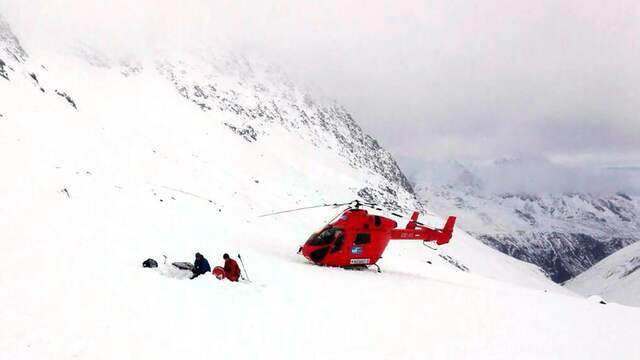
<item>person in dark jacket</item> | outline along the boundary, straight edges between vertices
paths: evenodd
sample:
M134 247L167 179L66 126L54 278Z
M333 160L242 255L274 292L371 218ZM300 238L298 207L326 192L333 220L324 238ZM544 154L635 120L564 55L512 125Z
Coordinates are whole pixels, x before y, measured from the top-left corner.
M231 281L237 282L239 280L241 273L240 269L236 261L232 259L231 259L229 255L225 253L222 258L226 261L225 262L224 266L225 276Z
M195 256L194 267L192 271L193 271L193 276L190 278L193 279L201 275L207 273L211 271L211 268L208 261L202 254L196 252Z

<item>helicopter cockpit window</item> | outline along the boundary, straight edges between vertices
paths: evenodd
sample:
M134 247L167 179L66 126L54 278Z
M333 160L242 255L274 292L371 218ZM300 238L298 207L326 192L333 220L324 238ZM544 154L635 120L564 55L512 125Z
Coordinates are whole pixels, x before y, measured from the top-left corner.
M330 253L334 253L340 251L342 248L344 241L345 238L343 233L341 233L338 235L333 248Z
M324 230L314 238L307 242L309 245L318 246L326 245L330 245L338 237L343 234L342 229L336 228L329 228Z
M354 245L358 245L367 244L371 242L371 238L369 233L359 233L354 241Z

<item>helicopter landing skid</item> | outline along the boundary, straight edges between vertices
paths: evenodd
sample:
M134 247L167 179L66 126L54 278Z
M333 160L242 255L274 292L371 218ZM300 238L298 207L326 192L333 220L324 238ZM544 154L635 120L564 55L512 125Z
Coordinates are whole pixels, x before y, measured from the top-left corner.
M374 266L377 273L381 273L382 272L380 268L377 264L373 264L369 265L354 265L342 267L345 269L350 270L357 270L359 271L371 269L369 268Z

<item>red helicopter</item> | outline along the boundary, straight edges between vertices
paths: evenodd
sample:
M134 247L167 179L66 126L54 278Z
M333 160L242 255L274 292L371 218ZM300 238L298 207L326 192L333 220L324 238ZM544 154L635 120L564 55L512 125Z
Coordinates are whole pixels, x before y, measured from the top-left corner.
M349 268L362 268L372 265L377 267L376 263L380 259L390 240L409 240L436 241L436 244L441 245L448 243L452 236L456 217L449 216L443 229L432 229L417 221L418 217L418 211L413 213L405 229L397 229L397 221L378 215L372 215L360 207L366 206L378 210L382 210L374 204L364 203L356 200L349 203L341 204L327 204L262 215L265 216L318 207L331 206L335 207L348 205L347 209L343 211L320 231L312 234L298 252L315 264L329 266ZM402 217L400 214L392 213L393 216Z

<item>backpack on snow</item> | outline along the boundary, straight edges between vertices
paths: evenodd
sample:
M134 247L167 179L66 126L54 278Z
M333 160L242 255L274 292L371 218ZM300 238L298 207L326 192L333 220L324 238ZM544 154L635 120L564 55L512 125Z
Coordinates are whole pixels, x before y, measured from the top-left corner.
M185 270L192 271L194 270L194 266L192 263L186 262L173 262L172 265L181 270Z
M146 260L142 263L142 266L145 268L156 268L158 267L158 263L153 259L150 258Z

